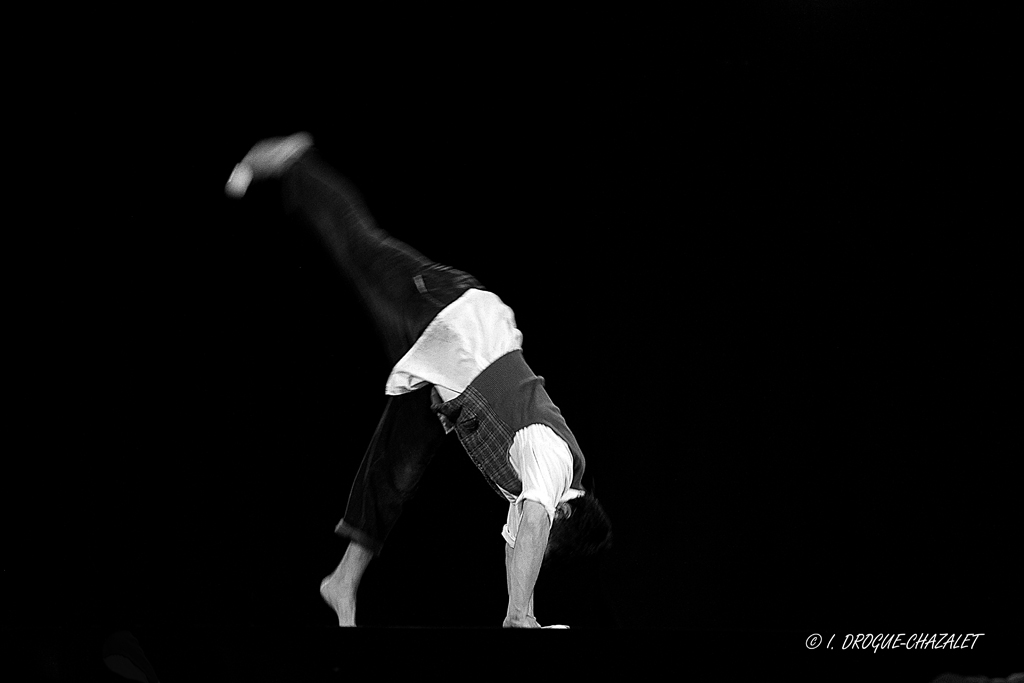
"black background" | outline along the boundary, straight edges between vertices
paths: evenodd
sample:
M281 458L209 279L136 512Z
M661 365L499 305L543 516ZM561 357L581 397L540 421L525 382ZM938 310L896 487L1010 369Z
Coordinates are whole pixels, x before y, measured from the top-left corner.
M382 227L438 261L470 271L514 309L528 360L574 429L615 529L615 547L601 563L542 574L536 597L538 619L585 628L991 631L1013 627L1020 604L1011 539L1020 522L1010 491L1008 324L1012 315L1000 236L1011 224L998 203L1006 184L990 160L1008 115L1006 88L995 85L1002 43L980 40L963 18L892 3L790 2L655 14L602 10L546 15L429 13L399 17L344 10L328 17L278 10L217 26L196 17L140 17L130 31L79 32L73 23L23 53L22 127L11 134L27 151L10 186L13 205L24 208L10 238L12 371L17 474L6 481L11 552L3 570L15 624L126 623L329 626L334 619L315 590L346 547L332 532L381 409L387 366L363 314L315 240L282 214L274 184L255 185L240 203L222 194L231 167L260 139L308 130L325 160L354 181ZM358 617L366 626L499 627L505 608L501 531L505 510L451 438L361 589Z

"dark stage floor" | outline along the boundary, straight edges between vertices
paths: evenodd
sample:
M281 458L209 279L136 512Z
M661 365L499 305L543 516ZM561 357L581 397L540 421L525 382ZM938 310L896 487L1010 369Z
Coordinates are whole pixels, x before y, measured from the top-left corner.
M532 663L574 676L600 676L615 671L635 676L671 675L682 679L719 680L863 680L931 683L944 674L987 674L990 678L1005 677L1020 669L1014 641L998 637L987 643L988 653L980 658L977 651L952 652L844 650L837 640L832 650L808 650L803 632L742 630L524 631L477 629L283 627L265 628L198 626L167 628L138 627L131 631L163 683L202 681L343 681L354 675L475 677ZM125 681L103 665L101 649L105 634L94 629L4 630L6 672L27 681ZM944 683L982 682L954 676Z

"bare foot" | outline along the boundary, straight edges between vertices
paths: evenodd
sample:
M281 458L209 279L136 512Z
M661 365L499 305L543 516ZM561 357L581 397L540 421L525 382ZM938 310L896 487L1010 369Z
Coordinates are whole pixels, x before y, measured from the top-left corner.
M332 574L324 579L320 586L320 592L323 599L337 614L339 619L339 627L355 627L355 593L343 583L336 575Z
M253 180L280 175L306 151L313 145L313 139L309 133L301 132L286 137L265 139L257 143L235 167L225 187L225 192L231 197L238 199L245 195L248 187Z
M304 131L285 137L269 138L256 143L241 162L251 168L256 178L279 175L313 144L312 136Z

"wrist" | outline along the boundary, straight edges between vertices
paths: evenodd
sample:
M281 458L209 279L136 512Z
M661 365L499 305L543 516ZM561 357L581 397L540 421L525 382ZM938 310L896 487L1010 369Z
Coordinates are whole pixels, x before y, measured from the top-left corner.
M539 624L533 616L523 615L516 617L510 615L505 618L503 624L503 628L540 628Z

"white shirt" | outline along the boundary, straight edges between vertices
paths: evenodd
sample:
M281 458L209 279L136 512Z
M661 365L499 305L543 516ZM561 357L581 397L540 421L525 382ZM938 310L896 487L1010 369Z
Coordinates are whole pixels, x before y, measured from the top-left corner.
M523 334L516 328L513 311L491 292L471 288L439 313L393 369L387 381L385 394L400 395L432 383L443 401L448 401L461 394L480 373L501 356L522 348ZM509 454L510 463L522 482L522 492L518 497L501 489L510 505L506 522L501 534L512 548L521 519L523 500L532 500L544 506L551 522L558 504L581 495L582 491L570 488L573 474L571 453L566 443L546 425L534 424L519 430L515 435Z
M534 424L521 429L516 434L510 452L510 463L522 480L522 493L517 497L501 489L510 505L505 525L502 534L509 546L513 548L523 512L523 501L530 500L540 503L548 513L549 525L553 519L556 506L560 503L582 495L582 491L570 488L573 476L573 460L568 446L562 438L545 424Z

